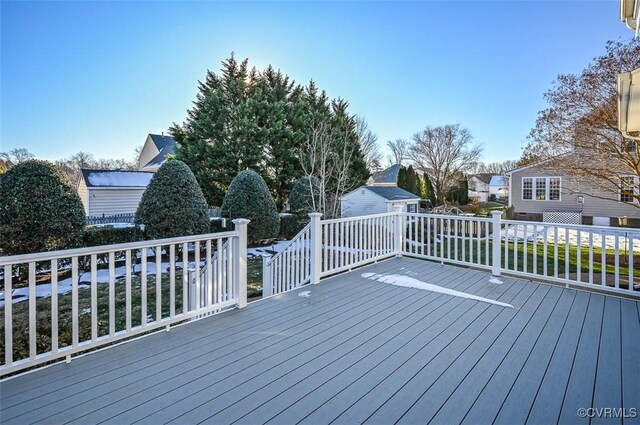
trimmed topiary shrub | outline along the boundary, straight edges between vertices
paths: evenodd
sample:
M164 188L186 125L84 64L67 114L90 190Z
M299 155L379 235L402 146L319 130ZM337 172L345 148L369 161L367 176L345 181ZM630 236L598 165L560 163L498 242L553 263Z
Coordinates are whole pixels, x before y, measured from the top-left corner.
M289 199L289 208L292 213L301 215L305 215L311 212L318 211L321 197L320 180L314 176L304 176L296 181L292 189Z
M3 255L11 255L32 253L76 247L82 244L83 229L86 224L85 212L80 198L66 175L54 165L46 161L30 160L18 164L3 174L0 180L0 250Z
M263 178L257 173L251 170L246 170L239 173L232 181L223 202L221 210L223 216L231 219L244 218L251 220L248 227L248 240L253 242L266 239L272 239L277 237L279 233L279 215L275 203Z
M230 231L234 229L233 223L229 219L225 219L224 227L223 224L223 220L220 218L215 217L217 218L214 218L210 219L210 232L212 233L216 233Z
M98 226L88 226L85 230L83 238L83 246L87 247L104 245L119 244L140 241L144 239L143 231L136 226L128 227Z
M309 223L310 219L307 215L306 217L293 214L280 214L280 238L289 240L299 233L299 232Z
M144 224L146 236L151 239L174 237L208 233L210 224L207 203L193 173L184 162L176 160L169 160L160 167L150 182L142 197L136 213L136 221Z

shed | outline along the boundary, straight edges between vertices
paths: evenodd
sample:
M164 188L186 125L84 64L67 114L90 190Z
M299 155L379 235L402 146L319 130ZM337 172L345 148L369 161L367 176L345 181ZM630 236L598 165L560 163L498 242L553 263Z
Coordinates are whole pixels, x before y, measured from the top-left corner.
M407 212L417 212L420 197L401 188L396 187L376 186L362 186L344 195L340 198L341 204L341 217L348 217L372 214L391 212L396 205L402 205Z
M128 214L135 213L143 193L153 176L153 172L114 170L96 170L82 169L82 175L78 185L78 193L84 206L85 212L88 216L107 216L119 214Z

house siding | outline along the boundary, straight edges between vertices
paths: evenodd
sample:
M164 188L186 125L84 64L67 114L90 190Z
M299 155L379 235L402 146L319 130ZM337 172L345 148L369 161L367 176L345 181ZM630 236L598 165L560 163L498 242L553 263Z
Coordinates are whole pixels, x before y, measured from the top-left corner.
M150 136L148 136L144 144L138 160L138 169L142 170L145 165L159 154L159 151Z
M145 188L133 189L101 189L93 188L89 190L90 203L88 215L93 216L112 215L116 214L135 213Z
M85 182L83 178L81 177L79 182L78 185L77 191L79 196L81 200L86 214L88 215L89 210L88 197L88 190Z
M613 217L612 224L616 225L619 218L624 217L630 218L629 224L635 223L636 219L640 219L640 208L628 203L594 197L588 193L597 193L598 189L594 189L595 185L583 181L579 181L572 177L561 173L532 166L528 168L511 172L511 182L510 204L514 209L514 219L530 219L541 218L543 212L559 211L568 212L581 212L583 217L583 224L591 223L593 217ZM561 199L557 201L522 200L522 177L561 177ZM578 196L584 196L584 204L578 204ZM606 194L612 197L613 194Z
M386 200L382 197L366 189L362 188L358 190L345 195L341 200L341 217L349 217L372 214L384 213L388 212Z

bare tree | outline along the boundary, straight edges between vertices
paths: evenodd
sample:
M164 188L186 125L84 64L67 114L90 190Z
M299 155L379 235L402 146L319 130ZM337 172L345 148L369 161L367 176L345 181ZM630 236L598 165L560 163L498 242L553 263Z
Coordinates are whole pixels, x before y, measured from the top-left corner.
M305 175L309 177L313 176L317 177L320 183L320 191L319 204L316 209L326 217L330 218L339 216L340 210L340 198L351 186L351 175L350 170L355 152L354 144L345 143L349 133L342 134L332 129L324 122L313 122L311 126L311 136L300 146L300 156L301 166ZM310 189L312 194L311 179L309 179Z
M640 179L640 149L638 143L624 137L617 127L617 92L616 75L640 67L640 38L629 42L611 41L606 44L606 54L594 59L579 75L573 74L559 75L553 87L544 96L550 106L538 114L535 128L531 131L528 144L524 151L522 163L538 162L542 168L561 170L573 178L563 181L563 190L569 193L586 192L591 196L615 201L622 192L640 202L638 183ZM630 204L640 207L640 203L635 202Z
M409 145L406 140L402 139L397 139L394 141L386 141L387 146L390 150L392 155L387 158L391 164L389 165L402 164L409 157L408 153Z
M28 149L24 148L15 148L8 152L0 152L0 162L3 166L6 171L13 166L25 161L35 158L35 155L31 153Z
M486 164L482 162L478 163L475 168L475 173L486 173L498 175L501 175L508 171L517 167L517 161L513 160L506 160L502 162L494 162Z
M418 170L429 175L438 201L442 202L447 190L456 183L455 176L465 172L478 162L482 150L480 146L472 144L472 135L468 130L457 124L434 127L427 126L422 132L414 135L413 142L409 150L409 157L415 164Z
M377 136L368 126L368 124L363 117L356 117L356 130L361 151L368 169L371 171L380 171L382 168L382 156L377 141Z

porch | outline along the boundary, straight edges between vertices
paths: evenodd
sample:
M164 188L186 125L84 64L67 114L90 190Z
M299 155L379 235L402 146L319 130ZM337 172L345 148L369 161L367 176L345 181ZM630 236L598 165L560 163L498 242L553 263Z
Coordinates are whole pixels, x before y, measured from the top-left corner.
M592 419L578 416L578 408L613 408L618 423L640 405L640 303L632 300L501 276L502 283L490 283L490 272L404 257L392 258L249 304L246 308L232 310L75 358L69 364L61 363L0 382L0 415L3 423L182 423L381 423L556 423L587 423ZM439 292L408 287L422 282L444 288ZM638 416L625 418L625 423L640 423Z

